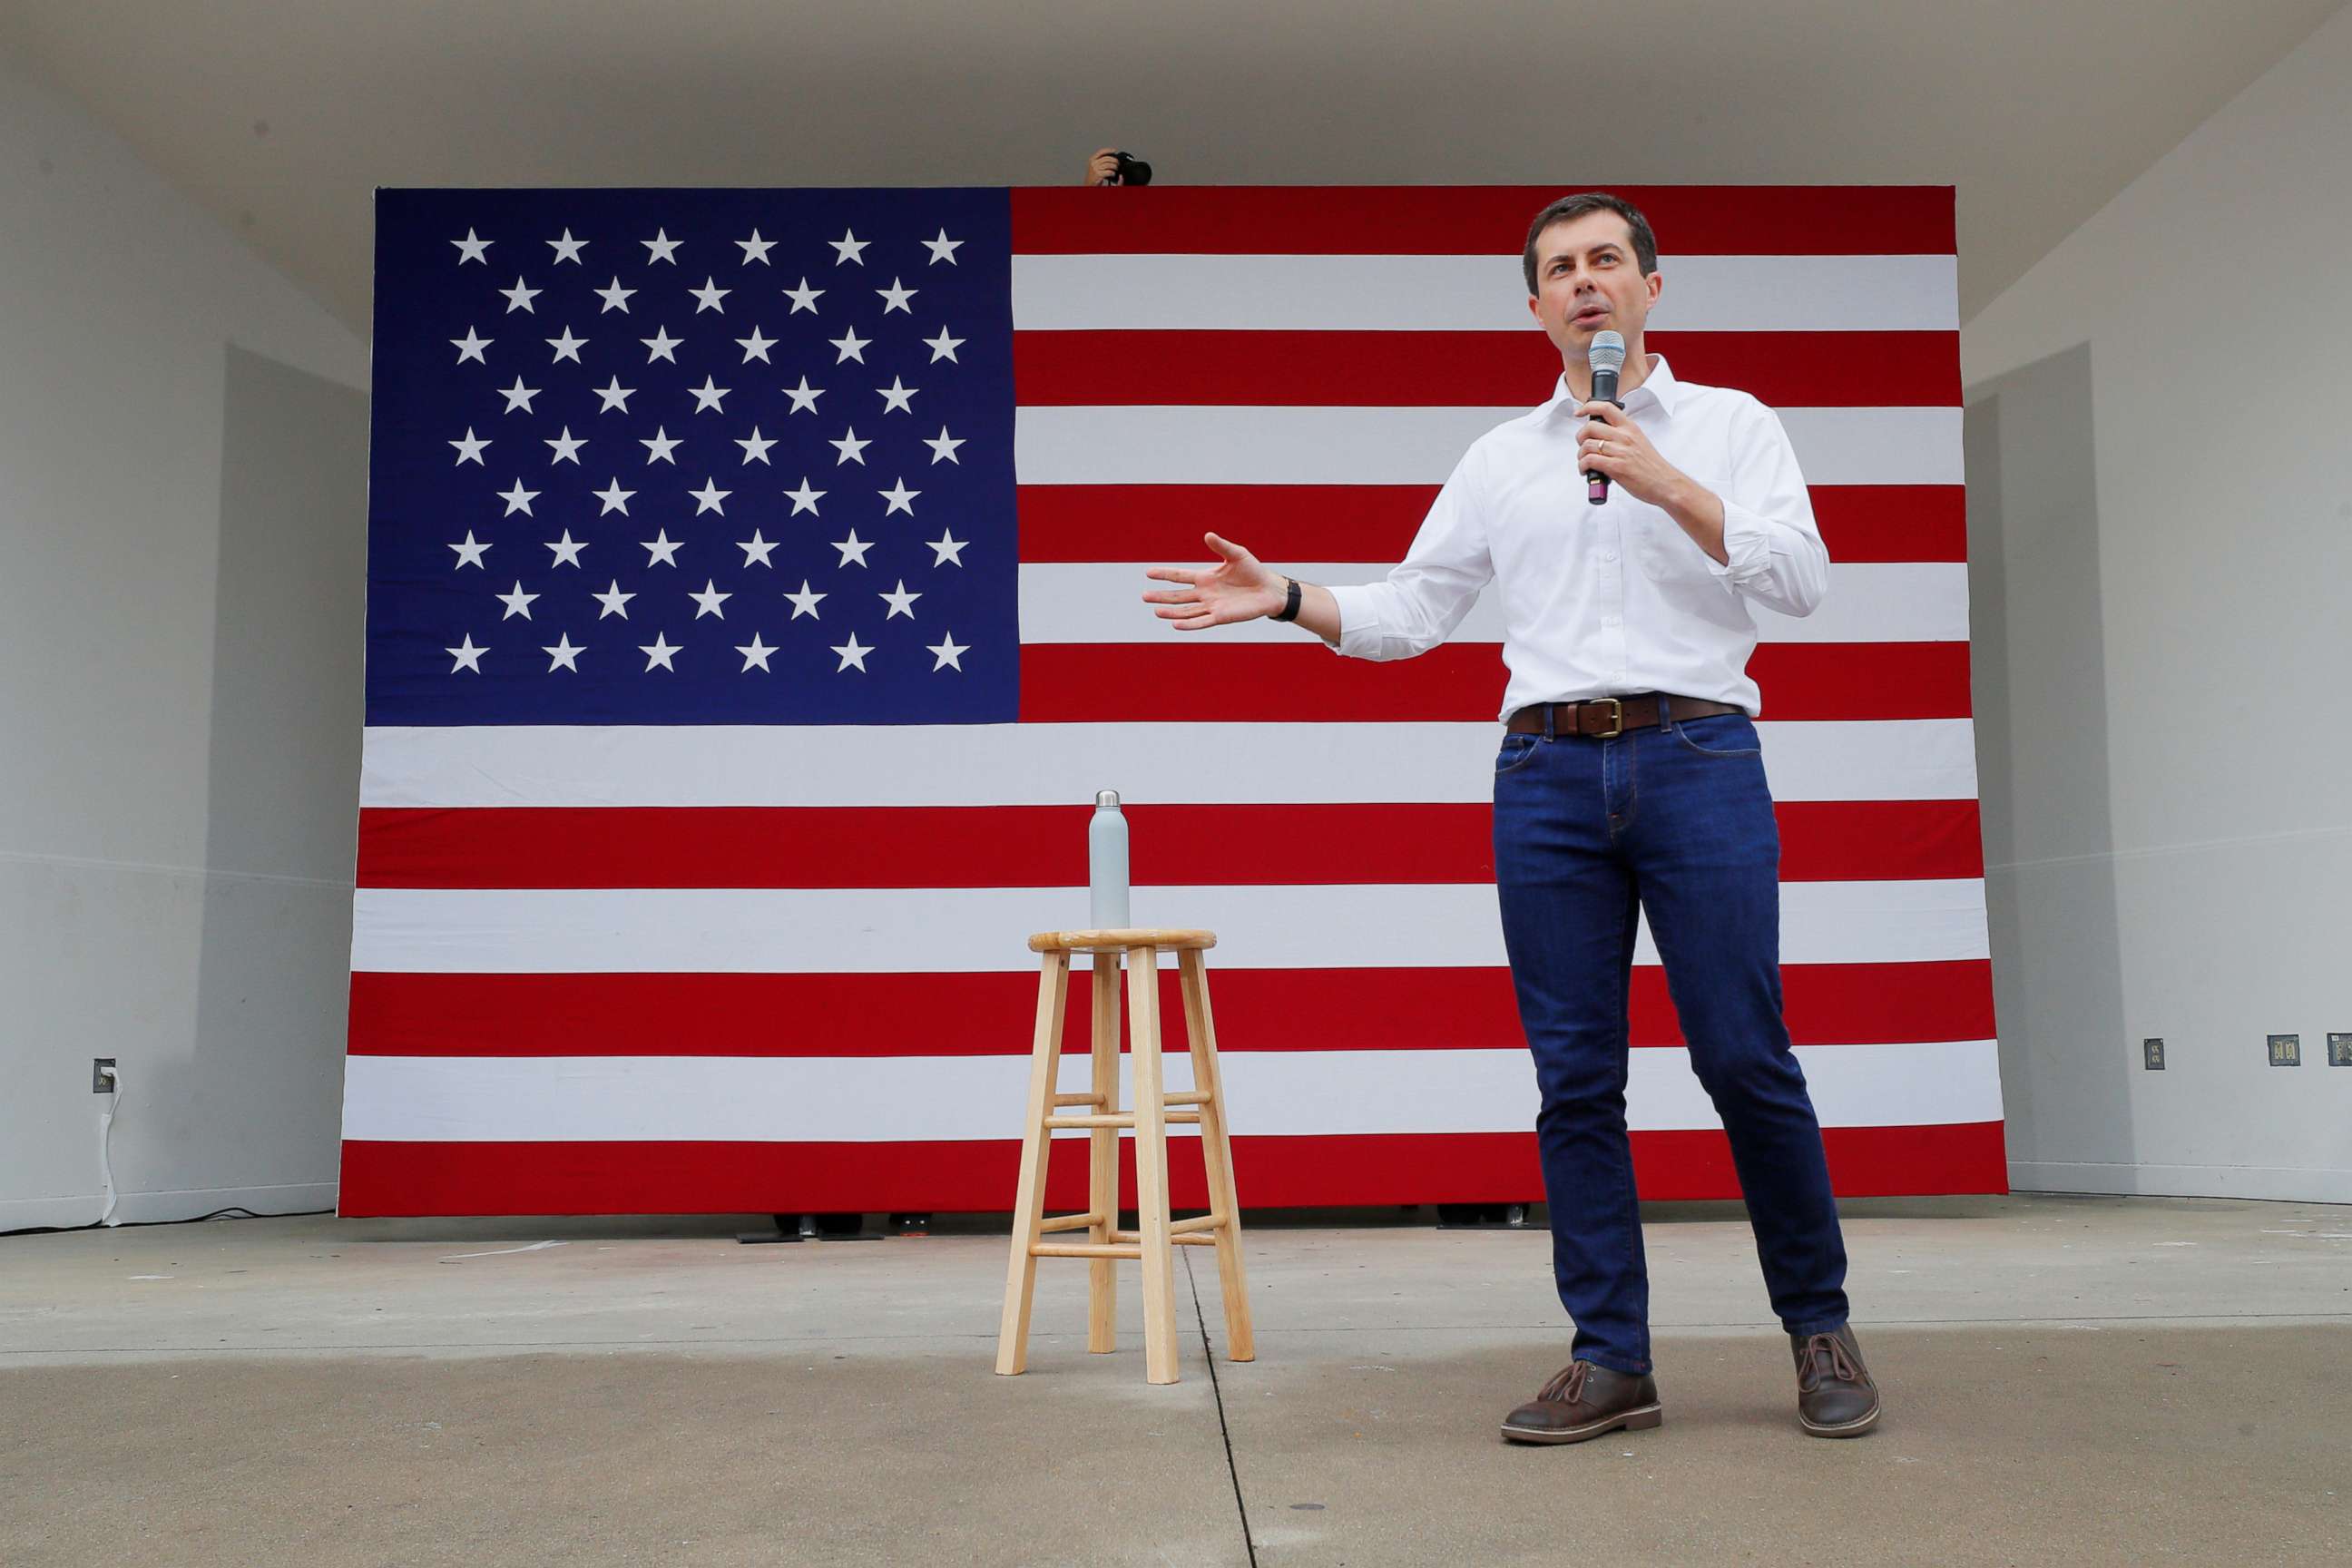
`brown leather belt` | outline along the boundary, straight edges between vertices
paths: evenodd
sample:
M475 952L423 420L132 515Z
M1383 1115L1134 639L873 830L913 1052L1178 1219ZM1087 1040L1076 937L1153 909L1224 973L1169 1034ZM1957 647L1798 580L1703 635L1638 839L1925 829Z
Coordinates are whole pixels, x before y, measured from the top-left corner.
M1630 730L1656 726L1659 722L1658 693L1642 693L1580 701L1529 705L1514 711L1506 722L1508 733L1545 732L1547 710L1551 715L1551 733L1612 739ZM1714 715L1745 712L1736 704L1671 695L1665 700L1666 710L1676 722Z

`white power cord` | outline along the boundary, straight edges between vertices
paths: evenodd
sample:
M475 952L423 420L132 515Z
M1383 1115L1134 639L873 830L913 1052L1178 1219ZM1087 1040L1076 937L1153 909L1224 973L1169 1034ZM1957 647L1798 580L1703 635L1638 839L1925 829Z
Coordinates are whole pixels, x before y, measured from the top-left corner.
M115 1189L111 1170L109 1146L111 1128L121 1101L122 1088L119 1065L109 1070L110 1089L107 1107L100 1113L99 1124L100 1159L104 1205L98 1222L100 1226L116 1226L121 1223L114 1217L119 1196Z

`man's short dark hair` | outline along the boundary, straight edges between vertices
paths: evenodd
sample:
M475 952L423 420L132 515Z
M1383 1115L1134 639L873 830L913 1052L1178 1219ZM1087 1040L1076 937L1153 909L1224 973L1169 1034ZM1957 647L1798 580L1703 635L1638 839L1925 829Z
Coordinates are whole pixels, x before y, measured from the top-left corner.
M1537 246L1539 237L1550 226L1600 211L1612 212L1624 219L1630 229L1639 271L1645 277L1656 271L1657 250L1654 236L1646 216L1634 205L1612 195L1601 192L1590 192L1557 199L1538 214L1528 231L1523 256L1524 276L1531 298L1538 294Z

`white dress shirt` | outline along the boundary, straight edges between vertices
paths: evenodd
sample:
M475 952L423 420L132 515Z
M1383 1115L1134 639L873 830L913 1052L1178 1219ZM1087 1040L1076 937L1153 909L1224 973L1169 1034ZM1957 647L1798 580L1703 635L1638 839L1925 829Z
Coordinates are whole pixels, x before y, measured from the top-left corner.
M1826 590L1829 563L1793 450L1777 415L1748 393L1675 380L1663 356L1652 355L1649 375L1623 397L1624 410L1667 461L1722 499L1727 563L1715 563L1664 510L1612 487L1604 505L1590 505L1577 450L1585 426L1563 374L1549 401L1481 435L1459 460L1421 526L1406 557L1382 582L1330 588L1340 613L1339 655L1380 660L1414 657L1440 644L1455 629L1490 581L1499 584L1507 681L1499 718L1527 705L1653 690L1719 700L1760 715L1761 693L1745 671L1758 637L1748 601L1799 617L1811 614Z

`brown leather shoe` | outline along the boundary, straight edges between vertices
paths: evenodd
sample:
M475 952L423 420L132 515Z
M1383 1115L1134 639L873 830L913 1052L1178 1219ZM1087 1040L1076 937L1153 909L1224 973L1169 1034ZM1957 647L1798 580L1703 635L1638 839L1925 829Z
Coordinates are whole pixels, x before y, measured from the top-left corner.
M1578 1359L1547 1383L1533 1401L1517 1406L1506 1419L1501 1429L1505 1439L1523 1443L1558 1444L1583 1441L1615 1429L1636 1430L1659 1426L1663 1418L1654 1377L1622 1373Z
M1799 1380L1799 1413L1801 1427L1810 1435L1825 1437L1858 1436L1870 1431L1877 1425L1881 1408L1878 1390L1863 1360L1850 1324L1832 1331L1790 1337Z

